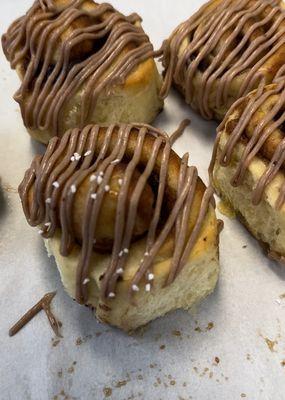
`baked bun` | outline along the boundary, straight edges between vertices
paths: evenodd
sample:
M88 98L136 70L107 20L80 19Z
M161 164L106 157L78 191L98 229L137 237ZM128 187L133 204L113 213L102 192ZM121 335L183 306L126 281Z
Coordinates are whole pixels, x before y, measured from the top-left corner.
M164 83L161 93L162 97L166 97L172 84L178 88L184 96L187 103L206 119L213 119L222 120L226 113L234 102L256 88L261 84L271 84L277 73L285 65L285 14L281 7L282 2L275 0L211 0L185 22L178 26L169 39L163 46Z
M31 136L40 142L47 143L52 136L62 136L66 130L77 127L82 127L90 123L133 122L150 123L163 107L163 102L159 96L161 81L154 59L155 53L147 35L143 31L140 18L136 13L126 17L117 11L107 3L99 4L91 0L36 0L26 15L16 20L2 38L3 49L12 68L16 70L22 82L20 87L14 97L20 106L24 123Z
M80 303L93 307L99 320L127 331L131 331L172 310L179 308L187 309L213 291L219 274L218 251L220 224L216 219L212 188L207 189L198 177L196 168L188 166L188 154L181 159L173 152L167 135L147 125L121 125L109 126L89 125L82 130L76 129L68 132L61 138L52 138L44 156L36 156L19 188L19 192L26 217L30 225L40 227L40 233L44 238L49 254L54 255L64 286L68 293Z
M275 83L254 91L240 100L232 107L218 131L210 172L212 182L221 198L231 205L247 228L260 242L266 249L270 257L283 262L285 258L285 204L285 141L284 137L285 129L284 125L285 117L285 85L284 78L280 78Z

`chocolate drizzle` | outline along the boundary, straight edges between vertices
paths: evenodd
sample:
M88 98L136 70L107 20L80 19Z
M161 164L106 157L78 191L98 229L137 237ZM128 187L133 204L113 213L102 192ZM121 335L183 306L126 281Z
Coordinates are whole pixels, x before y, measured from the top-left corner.
M44 310L46 314L51 327L57 337L62 337L59 331L60 324L52 312L50 306L52 301L56 294L56 292L46 294L36 305L34 305L9 331L9 336L13 336L17 333L30 321L42 310Z
M31 226L43 225L41 234L46 238L53 237L57 229L61 229L61 244L60 251L63 256L68 256L76 242L76 236L74 230L74 206L77 200L76 193L81 193L81 186L87 183L81 225L82 236L80 258L78 263L76 281L76 300L84 304L88 298L88 288L90 261L93 253L95 236L99 216L104 207L106 188L110 188L112 178L116 166L126 165L117 199L112 248L109 253L110 261L101 282L101 297L115 297L117 283L123 272L132 247L134 227L137 219L139 201L151 180L155 181L155 200L146 232L145 249L143 257L139 264L130 286L130 295L141 289L143 282L146 282L145 290L149 291L153 283L152 267L162 247L175 231L174 252L169 275L166 284L171 284L185 265L196 242L213 198L213 189L209 188L202 192L196 167L187 167L188 153L180 160L171 149L171 144L165 133L146 125L134 125L120 124L107 127L87 126L81 131L77 129L67 132L62 139L56 138L51 140L44 156L37 156L19 188L19 192L26 217ZM195 203L197 208L197 190L201 197L197 213L193 221L194 226L189 229L189 217ZM131 183L135 183L130 200L126 201ZM136 170L140 172L139 176L134 180Z
M76 125L82 127L87 124L90 113L94 108L99 95L105 90L111 91L114 85L123 85L127 77L134 68L144 61L155 55L148 37L140 26L141 19L136 13L127 17L116 11L111 5L104 3L99 5L90 0L70 0L62 4L57 0L36 0L27 14L14 22L2 38L2 44L4 52L12 67L19 70L23 80L21 86L15 95L15 99L20 105L24 122L27 128L44 130L49 129L56 135L59 130L59 119L64 106L71 97L80 90L84 89L80 103L81 116Z
M272 182L279 172L284 172L285 160L285 133L284 129L285 115L285 82L283 77L277 77L272 85L265 86L261 85L256 91L241 99L230 109L224 121L219 128L209 172L213 180L214 167L216 162L225 167L230 165L236 147L241 141L246 145L237 166L236 172L231 180L231 184L236 187L240 185L244 182L246 172L254 158L258 156L267 161L267 166L265 171L257 183L252 195L252 203L257 206L262 200L266 187ZM285 184L282 185L276 204L276 209L280 210L284 204L285 200ZM224 132L228 135L227 142L219 155L218 150L221 137Z
M284 65L285 41L285 14L281 7L279 1L267 0L212 0L206 4L190 18L176 29L168 41L163 44L163 62L165 69L165 78L161 93L161 97L166 97L173 82L185 94L186 102L199 111L204 118L209 119L216 117L214 109L222 110L221 114L225 114L234 101L247 94L261 83L266 84L271 83L279 69Z

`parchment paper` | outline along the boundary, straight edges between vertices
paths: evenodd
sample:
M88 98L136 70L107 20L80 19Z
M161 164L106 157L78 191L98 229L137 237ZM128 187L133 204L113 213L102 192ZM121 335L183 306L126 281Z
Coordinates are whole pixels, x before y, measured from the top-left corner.
M53 261L47 258L42 241L35 231L28 226L23 215L16 189L32 159L43 147L30 140L22 123L18 106L11 98L19 84L16 74L9 66L1 51L0 62L0 173L2 184L0 195L0 266L1 270L0 289L0 400L94 399L165 400L232 400L242 398L256 400L285 400L285 300L281 295L285 293L285 269L267 259L255 241L236 220L230 220L225 217L225 228L221 236L221 277L216 291L194 312L175 312L150 324L146 329L131 337L117 330L97 323L87 308L78 305L65 294ZM198 166L200 174L205 181L215 133L215 124L203 121L186 106L178 94L172 93L166 103L165 112L155 121L156 125L172 132L183 118L191 117L192 125L174 147L179 154L189 150L191 163ZM203 1L129 0L113 0L114 6L127 13L135 11L142 15L145 27L157 49L178 23L184 21ZM54 337L44 314L40 314L13 338L8 338L8 331L12 324L45 293L56 289L58 293L53 304L54 311L63 324L62 330L64 337L58 342ZM1 1L1 32L31 4L30 0Z

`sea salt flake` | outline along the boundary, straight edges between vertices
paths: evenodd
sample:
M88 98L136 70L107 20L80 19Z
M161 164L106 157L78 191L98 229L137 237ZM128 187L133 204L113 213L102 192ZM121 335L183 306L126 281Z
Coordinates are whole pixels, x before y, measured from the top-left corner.
M70 189L72 193L76 193L77 189L75 185L71 185L71 188Z
M56 180L55 183L54 181L52 185L56 188L59 188L60 185L59 184Z
M151 284L149 283L145 285L145 290L148 292L152 291L151 290Z
M150 273L148 275L148 280L150 281L154 280L154 274Z
M132 285L132 289L134 292L138 292L140 290L138 286L134 284Z
M120 268L116 270L116 273L120 275L123 274L123 270L124 269Z
M97 180L98 185L100 185L102 183L103 179L100 175L99 177L98 175Z

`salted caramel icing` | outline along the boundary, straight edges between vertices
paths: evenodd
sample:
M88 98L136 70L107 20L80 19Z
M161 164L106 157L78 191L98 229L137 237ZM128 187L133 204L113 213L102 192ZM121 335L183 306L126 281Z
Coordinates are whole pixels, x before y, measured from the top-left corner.
M236 100L259 86L260 82L271 83L279 69L284 65L285 41L285 12L279 5L281 1L267 0L211 0L185 22L178 26L168 41L163 44L162 51L163 55L162 59L165 69L163 86L161 92L161 97L166 97L173 83L181 89L185 95L186 102L199 111L202 116L207 119L213 119L215 115L212 109L228 108Z
M76 277L76 300L80 303L86 303L88 296L88 287L91 255L96 256L96 238L94 234L100 213L104 204L104 198L115 167L121 164L126 164L117 199L113 246L110 252L110 261L101 281L101 293L103 298L115 298L117 284L124 271L133 241L133 233L138 211L138 204L146 186L152 182L155 199L145 238L145 251L130 285L130 296L146 283L145 290L149 291L154 283L152 268L158 253L169 237L175 232L174 251L169 275L166 284L171 284L185 265L196 242L208 212L210 202L213 202L213 189L209 188L204 191L194 226L189 233L189 218L194 202L195 194L199 184L197 168L188 166L188 153L180 160L171 149L171 142L164 132L143 124L139 125L118 124L107 127L89 125L82 130L76 129L68 131L61 140L56 137L51 140L44 156L36 156L19 188L19 192L26 217L31 226L42 226L40 234L45 238L52 238L59 228L61 232L61 242L60 251L62 255L68 257L76 243L81 248ZM76 196L81 186L87 179L88 185L86 200L83 205L82 232L81 244L76 241L73 224L73 213ZM127 200L130 185L133 180L135 171L141 171L136 183L129 202ZM177 168L178 182L171 185L172 168ZM179 128L185 127L186 121Z
M22 83L15 95L15 100L19 103L25 125L29 128L44 130L49 129L56 135L59 128L59 119L64 106L74 94L83 89L80 120L77 126L82 127L88 123L88 116L94 108L99 95L105 90L110 94L114 85L123 85L131 71L141 63L155 55L152 45L140 25L141 19L137 14L124 16L107 3L97 4L90 0L72 0L60 2L59 0L36 0L26 15L16 20L2 38L2 44L5 55L10 62L12 68L17 68L22 76Z
M210 176L213 180L214 167L216 162L225 167L231 164L233 156L236 146L240 143L244 143L244 149L241 157L238 162L236 171L230 183L236 187L241 185L244 181L246 173L252 161L257 156L264 160L267 166L265 171L257 183L252 194L252 203L257 206L261 201L264 195L266 188L280 172L284 174L285 160L285 140L284 133L285 111L285 82L284 77L280 76L275 79L273 84L265 86L261 84L258 89L236 103L232 106L223 122L219 127L217 131L217 136L214 148L213 155L209 170ZM276 203L276 209L281 209L285 201L285 183L280 189L279 196ZM226 143L219 155L218 153L219 145L223 133L227 135ZM241 110L237 115L236 110Z
M54 315L51 310L51 303L57 292L51 292L53 293L48 293L41 298L36 304L23 315L20 319L9 331L9 336L13 336L16 334L30 321L42 310L44 310L47 317L50 325L54 332L57 337L62 337L59 331L60 324Z

